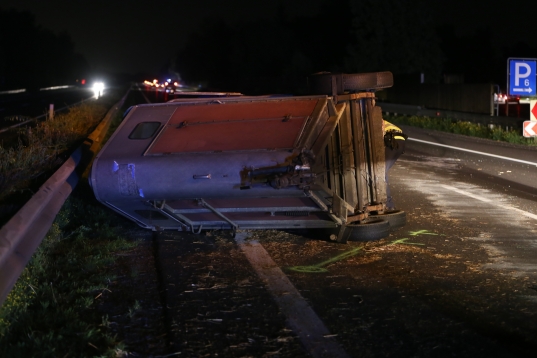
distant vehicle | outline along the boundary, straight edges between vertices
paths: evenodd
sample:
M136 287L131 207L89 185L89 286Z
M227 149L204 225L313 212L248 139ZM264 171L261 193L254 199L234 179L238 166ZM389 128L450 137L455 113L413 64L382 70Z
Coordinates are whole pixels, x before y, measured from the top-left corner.
M180 81L171 79L167 79L164 83L165 92L169 93L173 93L178 91L182 86L180 83Z
M520 103L520 96L514 95L516 96L508 96L506 100L506 103L511 104L516 104Z
M157 89L158 90L163 91L167 93L173 93L177 92L179 88L183 87L180 81L178 80L166 79L165 81L161 82L159 82L156 78L152 81L146 80L143 82L146 87L153 87Z
M494 103L499 104L507 104L505 103L512 104L516 104L520 103L520 96L517 95L509 96L507 94L499 93L494 93Z
M388 211L385 175L384 140L382 112L375 104L375 90L392 87L393 79L391 72L361 74L320 74L310 77L313 96L243 96L239 94L176 99L162 104L144 104L131 107L122 123L95 159L89 180L97 200L145 228L153 230L175 230L199 233L203 230L225 229L235 232L240 229L316 229L339 242L381 239L387 236L390 230L404 225L407 219L404 211Z
M494 93L494 103L500 104L504 104L505 103L507 99L507 95L500 93Z

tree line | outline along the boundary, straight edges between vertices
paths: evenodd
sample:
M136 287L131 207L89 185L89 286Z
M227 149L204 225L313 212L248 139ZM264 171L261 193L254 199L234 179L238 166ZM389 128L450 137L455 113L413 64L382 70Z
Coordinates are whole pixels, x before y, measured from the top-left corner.
M175 63L175 69L186 82L204 84L214 89L242 91L247 94L288 92L297 93L307 91L307 75L320 71L352 73L363 72L390 71L395 75L395 84L410 81L417 83L423 79L427 83L449 83L449 78L470 83L488 83L505 84L506 71L505 64L508 57L537 57L537 48L517 40L507 45L500 45L495 42L494 31L486 27L476 27L475 31L460 34L455 25L439 25L438 20L442 15L437 13L434 4L424 0L326 0L317 16L311 17L285 18L282 11L275 19L265 20L245 21L231 25L221 20L207 21L201 30L189 38L186 44L178 52Z
M69 34L64 32L58 34L37 25L33 14L27 11L5 10L0 7L0 89L28 88L32 89L44 86L63 85L67 83L75 83L76 79L86 76L89 72L89 66L83 56L74 52L74 44Z
M325 0L316 16L286 18L283 8L271 19L247 19L231 24L221 19L207 19L202 27L189 37L179 49L174 60L163 59L163 73L178 73L184 82L211 90L238 91L248 94L277 93L290 93L299 94L307 92L306 76L319 71L352 73L363 72L390 71L394 73L396 84L408 80L416 82L423 78L430 83L443 83L448 74L467 83L505 83L507 57L537 58L537 48L517 40L507 46L500 46L494 42L494 31L488 28L480 28L469 34L458 34L454 25L438 26L436 21L441 14L437 14L434 5L424 0ZM74 51L74 43L67 32L56 34L37 25L33 14L25 11L7 10L0 9L0 89L31 88L72 83L77 79L89 76L91 67L82 56Z
M200 82L219 89L233 89L252 94L266 92L289 92L298 93L306 91L306 77L310 74L321 71L350 73L359 72L391 71L397 74L408 74L425 73L425 78L437 80L442 70L443 56L426 3L420 0L411 1L415 4L412 8L405 6L408 1L386 0L381 2L373 0L326 0L317 17L302 17L286 19L281 12L277 19L248 21L232 25L219 21L207 21L203 29L190 38L187 43L178 53L175 68L186 82Z

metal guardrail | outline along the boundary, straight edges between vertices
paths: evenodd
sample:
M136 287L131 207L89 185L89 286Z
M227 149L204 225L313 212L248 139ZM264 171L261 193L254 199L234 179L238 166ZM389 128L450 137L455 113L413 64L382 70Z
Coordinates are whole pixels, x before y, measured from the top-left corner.
M378 102L378 104L382 109L382 111L388 114L399 114L421 116L456 119L485 125L492 125L510 128L513 129L522 129L523 123L527 119L499 116L492 116L484 114L478 114L452 111L437 109L427 109L420 106L396 104L383 102Z
M93 159L110 125L112 119L123 104L129 92L128 90L123 98L110 109L103 120L90 135L83 145L76 149L70 157L39 189L32 197L0 230L0 305L3 303L33 254L49 230L55 218L65 201L78 183L79 175L76 170L79 165L88 166Z

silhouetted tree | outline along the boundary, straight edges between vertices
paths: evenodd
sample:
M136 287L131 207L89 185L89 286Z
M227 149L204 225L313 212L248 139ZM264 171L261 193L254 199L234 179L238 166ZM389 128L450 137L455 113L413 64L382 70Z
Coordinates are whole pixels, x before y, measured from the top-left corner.
M493 46L493 33L487 28L481 28L471 32L457 35L453 25L446 25L438 28L437 31L438 35L441 40L440 45L444 53L449 54L444 65L444 73L455 74L463 74L466 83L482 83L493 82L497 83L499 79L499 71L505 73L505 60L502 60L501 48ZM504 65L499 66L500 62Z
M439 80L442 69L443 55L440 49L433 22L430 3L423 0L386 0L382 1L370 0L351 0L353 42L348 46L349 54L346 63L347 72L366 72L387 70L397 74L425 73L426 81L435 82Z
M220 21L207 22L201 31L190 38L177 57L176 68L186 82L204 82L214 88L246 92L250 94L272 92L305 92L306 79L309 74L320 71L345 72L391 71L396 74L425 73L427 79L437 81L440 77L443 58L427 7L421 0L409 1L386 0L382 2L370 0L331 0L323 3L317 16L284 19L281 10L275 19L242 22L232 26Z
M34 15L26 11L6 10L0 9L0 87L5 88L46 86L70 83L80 76L88 75L89 66L83 57L74 51L74 45L68 33L61 33L57 35L51 31L42 28L36 25Z
M232 27L222 22L211 23L204 27L205 31L196 34L189 39L186 45L179 53L177 57L176 68L184 80L192 84L200 82L208 84L210 88L222 90L239 91L251 94L274 92L287 92L296 89L295 81L305 82L305 75L313 70L312 64L301 50L295 34L284 22L259 21L257 22L243 22Z

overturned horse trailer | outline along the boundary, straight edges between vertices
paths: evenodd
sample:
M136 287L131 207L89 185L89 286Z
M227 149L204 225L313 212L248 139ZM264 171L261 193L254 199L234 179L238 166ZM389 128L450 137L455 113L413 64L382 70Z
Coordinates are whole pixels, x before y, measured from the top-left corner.
M203 230L226 229L235 231L241 229L317 229L338 242L379 239L388 235L390 230L404 225L406 219L403 211L387 211L386 204L385 158L381 109L375 105L375 90L392 86L393 78L390 72L358 74L316 74L308 79L313 96L226 96L207 98L183 98L160 104L145 104L131 107L122 123L94 160L90 182L97 199L110 208L132 220L142 227L154 230L177 230L198 233Z

